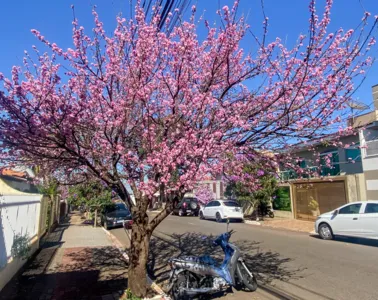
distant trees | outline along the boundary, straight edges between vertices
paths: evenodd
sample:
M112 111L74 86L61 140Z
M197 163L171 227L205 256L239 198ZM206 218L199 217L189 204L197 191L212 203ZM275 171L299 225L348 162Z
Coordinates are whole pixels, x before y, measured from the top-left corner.
M108 206L112 205L112 192L107 186L96 180L92 180L85 183L80 184L72 186L68 190L68 200L71 205L78 206L85 205L85 207L89 209L89 211L94 213L94 226L97 226L98 222L98 213Z
M230 198L234 198L238 200L243 206L246 212L252 212L256 210L260 207L266 206L270 204L275 193L277 189L277 181L275 173L276 172L271 169L268 171L258 168L263 166L245 165L244 169L245 175L243 176L253 176L259 178L259 184L251 189L251 187L242 181L235 180L231 179L227 185L225 193L226 197Z

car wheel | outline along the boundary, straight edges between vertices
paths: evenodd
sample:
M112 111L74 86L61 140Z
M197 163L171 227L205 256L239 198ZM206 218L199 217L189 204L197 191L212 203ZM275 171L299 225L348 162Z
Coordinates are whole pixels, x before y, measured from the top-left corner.
M321 238L325 240L330 240L334 238L333 233L331 227L327 224L324 223L320 224L318 231Z
M184 211L181 209L180 209L178 214L180 217L184 216Z
M216 215L216 220L219 224L220 223L223 221L219 212L217 212Z
M202 210L199 214L201 220L204 220L204 218L205 220Z

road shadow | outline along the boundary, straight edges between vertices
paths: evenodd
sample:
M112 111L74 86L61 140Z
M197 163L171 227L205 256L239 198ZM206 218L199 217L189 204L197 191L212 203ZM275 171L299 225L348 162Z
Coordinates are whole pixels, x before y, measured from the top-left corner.
M346 237L340 236L336 236L333 241L335 242L339 242L355 244L373 247L378 247L378 240L363 238ZM322 240L319 235L311 234L310 236L313 238Z
M224 257L224 253L220 247L213 247L213 243L215 236L198 233L192 233L163 235L159 233L154 235L150 242L150 246L148 270L152 279L165 288L169 277L170 269L167 262L170 258L190 255L199 256L207 254L212 256L220 264ZM265 251L261 251L260 247L260 243L252 241L242 240L233 243L238 246L242 253L248 268L255 273L259 281L265 284L277 280L285 281L302 278L299 273L305 269L289 269L286 265L292 259L283 257L278 252Z

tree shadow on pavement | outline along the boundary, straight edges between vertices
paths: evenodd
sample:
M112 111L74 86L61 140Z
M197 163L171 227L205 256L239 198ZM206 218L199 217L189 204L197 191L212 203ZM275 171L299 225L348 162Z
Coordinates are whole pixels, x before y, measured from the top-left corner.
M163 288L166 284L169 276L169 270L168 261L170 258L189 255L200 256L205 254L210 255L220 264L225 256L221 248L211 246L216 236L208 235L204 235L200 233L191 233L164 235L160 234L154 234L151 240L150 245L149 261L148 268L150 276L158 283L163 283ZM292 259L282 257L278 252L264 251L260 251L260 243L252 241L242 240L233 242L240 249L247 266L255 273L261 283L269 283L275 280L287 281L290 279L298 279L303 277L299 273L305 269L291 269L286 265Z
M116 299L124 292L127 287L128 282L127 275L127 264L116 248L110 246L108 247L84 248L69 248L57 249L56 257L49 265L45 272L38 274L31 272L25 272L20 276L18 284L18 290L12 294L7 298L0 297L0 299L88 299L102 299L102 296L111 296L111 299Z

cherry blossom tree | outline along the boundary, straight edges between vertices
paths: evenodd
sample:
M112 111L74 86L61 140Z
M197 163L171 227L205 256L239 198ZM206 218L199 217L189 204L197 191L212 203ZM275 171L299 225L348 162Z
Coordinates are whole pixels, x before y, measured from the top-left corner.
M328 0L322 17L315 12L315 1L310 1L309 33L299 36L296 44L288 49L278 38L270 42L267 34L268 18L263 23L265 34L260 38L254 35L243 18L237 16L238 0L232 8L224 7L219 11L220 27L213 27L206 21L200 24L195 17L195 6L188 21L183 20L168 31L161 30L161 16L158 12L145 19L144 9L136 5L134 17L128 20L118 16L115 31L106 33L96 11L93 11L95 25L92 34L88 36L75 18L73 22L73 48L63 49L36 30L31 31L48 49L42 53L34 46L34 55L26 52L23 67L13 67L11 79L0 75L5 87L0 94L0 138L2 158L10 162L39 165L64 183L80 183L91 177L97 178L118 194L131 209L134 221L132 228L129 270L129 286L134 294L141 297L146 294L146 269L150 236L155 228L170 214L174 203L195 186L196 182L212 172L232 174L249 183L252 189L258 185L258 178L243 176L243 166L246 158L251 164L265 159L264 151L284 148L292 143L320 137L340 124L345 108L355 89L354 83L373 62L366 54L375 43L370 34L378 21L373 18L373 26L367 27L369 13L365 14L357 30L328 32L332 0ZM149 203L157 192L168 205L151 220L146 212ZM244 38L254 43L253 53L246 53L239 45ZM199 37L198 26L204 26L207 36ZM172 16L167 14L164 26L169 26ZM271 157L271 164L277 164L276 157ZM135 197L135 205L131 198L130 189Z
M200 203L201 205L205 205L211 201L214 200L214 195L208 185L204 184L201 185L196 188L195 196Z

